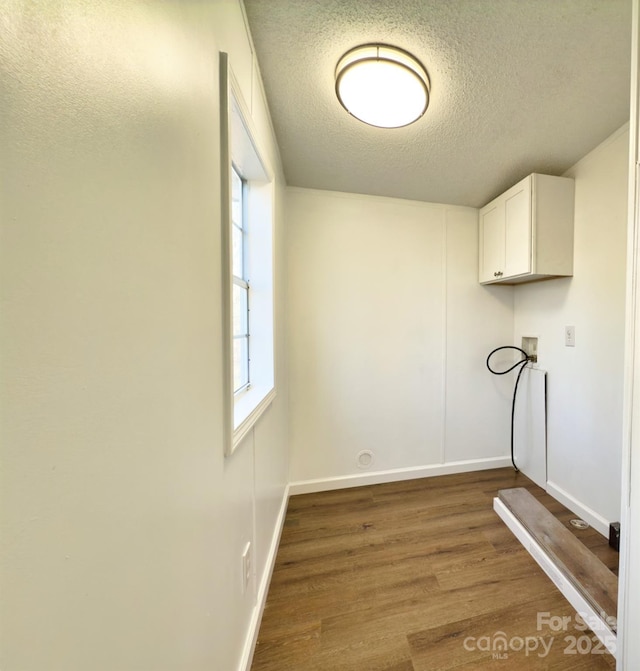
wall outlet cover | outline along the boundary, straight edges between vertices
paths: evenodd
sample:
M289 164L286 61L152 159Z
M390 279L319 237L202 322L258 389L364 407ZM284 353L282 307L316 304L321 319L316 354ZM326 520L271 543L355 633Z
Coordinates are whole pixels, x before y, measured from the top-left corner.
M565 326L565 347L575 347L575 326Z

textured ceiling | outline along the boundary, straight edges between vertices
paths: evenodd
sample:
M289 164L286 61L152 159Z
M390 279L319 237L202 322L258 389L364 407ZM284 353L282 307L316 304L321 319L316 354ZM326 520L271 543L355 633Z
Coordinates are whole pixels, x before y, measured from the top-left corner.
M482 205L532 171L559 175L629 119L631 0L299 0L244 0L285 170L288 185L474 206ZM402 129L379 129L360 123L343 110L334 93L334 69L339 58L352 47L369 42L389 43L412 52L427 68L431 82L431 103L424 118Z

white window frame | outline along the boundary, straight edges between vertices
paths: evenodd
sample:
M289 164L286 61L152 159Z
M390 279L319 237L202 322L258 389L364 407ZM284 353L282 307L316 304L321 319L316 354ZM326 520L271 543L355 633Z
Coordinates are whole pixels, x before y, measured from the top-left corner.
M232 273L233 293L238 287L244 294L245 308L240 319L243 329L241 333L236 331L236 323L235 306L232 302L233 336L233 345L234 369L233 386L234 396L248 389L251 383L250 319L251 301L248 269L248 247L247 240L248 236L247 195L247 181L236 166L232 164L231 170L232 178L232 183L237 179L240 185L239 201L240 207L240 221L237 221L233 213L230 221L233 253L232 266ZM235 346L238 340L246 341L243 357L243 365L246 378L238 385L235 378ZM240 244L241 268L236 268L234 236L236 232L240 234Z
M249 112L228 62L227 54L220 51L221 180L222 245L223 337L224 444L226 456L231 455L271 403L275 393L273 244L274 196L273 171L260 150ZM235 393L233 389L233 312L232 304L233 280L232 272L231 186L232 164L246 183L244 203L247 221L247 235L245 256L250 282L251 319L250 324L250 384Z

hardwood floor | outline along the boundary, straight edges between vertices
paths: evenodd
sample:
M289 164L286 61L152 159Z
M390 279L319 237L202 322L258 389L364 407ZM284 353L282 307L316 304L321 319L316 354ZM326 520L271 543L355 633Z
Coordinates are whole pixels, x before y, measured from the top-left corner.
M575 516L522 475L507 469L416 480L296 496L290 502L251 671L419 671L492 669L559 670L615 669L615 661L587 631L576 629L575 612L494 512L491 501L499 489L524 486L564 523ZM611 570L617 570L617 555L598 532L588 529L574 532ZM495 649L502 639L508 650Z

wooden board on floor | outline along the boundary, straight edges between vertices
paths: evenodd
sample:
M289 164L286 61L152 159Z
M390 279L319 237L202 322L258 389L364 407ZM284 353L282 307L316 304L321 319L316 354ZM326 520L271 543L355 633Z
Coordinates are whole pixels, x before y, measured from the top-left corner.
M617 609L618 579L608 567L583 544L534 497L525 488L513 488L499 491L499 498L552 558L567 578L592 606L597 613L603 612L611 623L616 620Z

